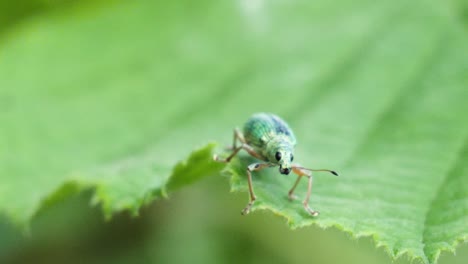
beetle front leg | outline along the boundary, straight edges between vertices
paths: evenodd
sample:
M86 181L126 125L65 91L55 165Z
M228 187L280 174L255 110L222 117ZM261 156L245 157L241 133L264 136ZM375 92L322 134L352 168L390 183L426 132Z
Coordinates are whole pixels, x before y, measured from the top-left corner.
M314 217L319 215L319 211L315 211L310 208L309 205L308 205L311 193L313 180L312 175L309 175L308 178L308 188L306 196L303 202L303 205L306 211L312 216L314 216Z
M298 176L293 186L289 191L288 194L288 198L292 201L297 199L298 198L297 195L294 194L294 191L300 181L302 177L303 176L299 175Z
M253 187L252 180L251 172L254 171L258 171L264 168L272 166L270 164L266 163L253 163L247 167L248 185L249 189L250 199L248 204L241 212L242 215L245 215L249 213L252 206L256 199L256 198Z
M312 176L312 172L304 170L297 166L293 166L292 169L294 173L298 175L298 177L295 183L291 189L288 194L288 197L293 201L296 197L293 193L299 182L301 178L301 177L306 176L308 179L308 187L307 191L306 196L303 202L304 209L311 215L315 217L319 215L319 212L317 211L312 210L309 206L309 202L311 193L313 180Z
M295 189L298 185L302 177L303 176L307 176L311 175L311 172L300 169L300 167L296 165L293 165L292 168L293 173L294 173L298 176L292 188L289 190L288 195L288 196L290 200L294 200L298 198L297 197L294 193Z

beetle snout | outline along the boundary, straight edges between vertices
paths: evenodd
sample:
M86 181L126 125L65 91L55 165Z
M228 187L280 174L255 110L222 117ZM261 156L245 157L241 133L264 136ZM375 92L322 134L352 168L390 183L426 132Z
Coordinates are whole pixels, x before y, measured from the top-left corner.
M288 174L290 173L290 169L288 168L280 168L279 170L281 174L289 175Z

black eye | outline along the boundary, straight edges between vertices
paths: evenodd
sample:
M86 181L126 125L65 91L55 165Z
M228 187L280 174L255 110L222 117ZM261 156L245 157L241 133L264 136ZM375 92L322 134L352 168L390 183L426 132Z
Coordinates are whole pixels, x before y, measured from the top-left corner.
M290 161L292 162L294 158L292 154L291 153Z
M281 160L282 155L281 154L280 152L276 152L275 157L277 161Z

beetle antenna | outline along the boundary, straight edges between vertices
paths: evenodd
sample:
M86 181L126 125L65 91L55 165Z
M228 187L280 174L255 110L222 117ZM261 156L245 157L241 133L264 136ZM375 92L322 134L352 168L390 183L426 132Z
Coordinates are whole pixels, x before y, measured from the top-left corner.
M310 171L324 171L329 172L336 176L338 176L338 173L336 171L325 169L312 169L301 167L297 167L297 168Z

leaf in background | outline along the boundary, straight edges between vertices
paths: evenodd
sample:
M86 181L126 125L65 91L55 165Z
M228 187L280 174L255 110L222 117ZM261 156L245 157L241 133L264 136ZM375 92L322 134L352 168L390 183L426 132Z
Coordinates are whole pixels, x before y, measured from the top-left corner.
M267 208L287 217L293 227L315 223L323 227L336 226L357 236L371 236L394 257L406 253L427 262L435 262L441 250L454 250L457 243L467 239L467 169L465 165L468 131L466 112L468 58L466 33L444 1L395 1L384 3L369 0L317 1L204 1L194 3L187 1L168 2L138 1L117 4L100 9L63 12L35 18L2 41L0 51L0 210L19 223L25 223L42 207L83 188L96 188L96 202L101 202L107 215L126 209L134 211L163 192L218 171L221 165L211 162L211 145L196 151L187 162L173 167L202 144L214 140L230 143L233 128L241 125L252 113L260 111L274 112L285 118L293 128L299 141L295 158L305 166L334 168L341 173L342 177L316 176L311 205L322 212L319 218L312 219L305 214L300 203L289 203L285 194L294 181L293 177L284 177L272 169L256 176L254 183L259 200L255 208ZM234 190L245 190L245 161L237 159L230 168ZM305 186L303 182L298 193L303 194Z

